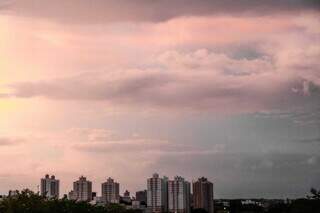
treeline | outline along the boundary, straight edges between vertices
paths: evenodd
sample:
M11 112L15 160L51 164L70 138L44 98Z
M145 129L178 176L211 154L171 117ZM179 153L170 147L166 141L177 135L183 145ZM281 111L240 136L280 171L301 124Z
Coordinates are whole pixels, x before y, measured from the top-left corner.
M293 201L290 203L284 204L284 203L271 206L269 210L268 209L268 213L320 213L320 190L317 190L313 188L311 188L310 193L312 194L307 196L307 198L297 199Z
M86 202L77 202L66 198L60 199L48 199L40 195L29 190L23 190L15 195L3 198L0 202L0 213L142 213L141 210L126 209L125 206L114 204L103 206L92 205ZM229 209L219 208L219 206L215 206L215 212L218 213L275 213L320 213L320 191L313 189L311 191L311 195L304 199L300 199L294 200L289 203L280 203L269 206L267 209L256 205L245 205L241 204L241 200L234 200L232 201ZM201 209L193 209L191 213L206 213L206 211Z
M92 205L86 202L77 202L66 198L60 199L48 199L33 192L29 190L24 190L16 195L7 197L0 201L0 213L141 213L141 210L128 210L123 206L117 204L113 204L105 206L98 206Z
M282 203L272 204L271 206L267 207L263 207L258 205L252 204L241 204L241 201L239 201L235 200L231 202L231 206L227 210L219 209L219 206L215 207L215 212L218 213L228 213L226 212L233 213L320 213L320 200L308 199L302 198L304 199L299 199L295 200L290 203Z
M270 213L320 213L320 200L300 199L296 199L298 200L294 200L291 204L278 204L271 207L267 212Z
M215 204L215 213L320 213L320 190L315 190L317 189L312 188L310 192L311 194L304 198L297 199L293 200L288 200L285 202L279 202L269 201L268 205L263 205L257 204L258 202L262 203L266 200L262 199L251 199L252 201L256 201L257 203L254 203L246 204L242 203L243 199L223 200L229 202L229 206L225 206L220 202ZM198 212L201 213L203 212Z

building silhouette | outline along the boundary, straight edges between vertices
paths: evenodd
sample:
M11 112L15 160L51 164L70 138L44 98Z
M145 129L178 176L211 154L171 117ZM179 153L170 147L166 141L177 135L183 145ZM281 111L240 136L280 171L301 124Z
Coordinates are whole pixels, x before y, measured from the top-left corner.
M147 190L142 190L144 191L137 191L136 194L136 200L140 202L140 203L145 205L146 203L147 205Z
M202 177L197 180L198 181L193 182L193 205L194 209L203 209L207 211L208 213L212 213L214 212L213 199L213 183L207 180L207 178Z
M41 179L41 184L40 182L41 189L40 194L48 198L59 198L59 180L54 178L56 177L53 174L50 178L48 174L46 174L44 178Z
M158 174L156 172L152 177L147 180L147 202L148 212L157 213L167 212L168 210L168 195L167 197L168 191L167 192L168 187L168 178L166 177L160 178Z
M107 180L107 182L102 183L102 189L101 193L102 197L102 201L105 203L119 203L120 196L119 193L119 183L115 182L112 178L109 177Z
M92 199L92 182L87 180L86 177L81 176L78 180L73 183L73 189L70 193L69 191L69 199L80 201L86 201L90 202Z
M168 212L177 213L190 213L190 183L184 180L185 179L179 176L175 176L174 180L169 180L168 183Z

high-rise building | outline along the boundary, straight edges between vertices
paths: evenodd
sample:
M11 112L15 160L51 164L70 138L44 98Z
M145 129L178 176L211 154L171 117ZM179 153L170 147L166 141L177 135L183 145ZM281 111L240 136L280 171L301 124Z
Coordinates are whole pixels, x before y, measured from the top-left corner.
M86 177L81 176L78 180L73 183L73 189L69 194L69 199L80 201L85 201L90 202L92 199L92 182L87 180Z
M119 191L119 183L115 182L112 178L109 177L107 180L107 182L102 183L102 199L104 203L118 203L120 198Z
M193 203L194 209L204 209L209 213L213 213L214 209L213 202L214 197L213 188L213 183L207 180L207 178L202 177L197 180L198 181L193 182Z
M160 178L158 174L156 172L152 177L147 180L147 201L148 211L154 213L158 213L167 212L168 208L168 193L167 188L168 178L166 177Z
M136 194L136 200L140 202L142 204L147 204L147 190L142 190L144 191L137 191Z
M46 197L49 198L59 198L59 180L55 179L55 177L53 174L50 178L48 174L44 176L46 177L44 178L42 178L41 181L41 195Z
M168 212L175 213L190 213L190 183L186 181L182 177L176 176L173 180L169 180L168 183Z

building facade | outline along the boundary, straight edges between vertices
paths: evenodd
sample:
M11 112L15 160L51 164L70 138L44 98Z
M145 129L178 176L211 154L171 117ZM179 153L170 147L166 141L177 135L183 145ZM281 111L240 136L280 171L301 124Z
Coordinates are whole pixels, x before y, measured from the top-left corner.
M174 180L169 180L168 183L168 212L175 213L190 213L190 183L184 180L185 179L179 176L175 176Z
M168 178L166 177L160 178L158 174L156 172L152 177L147 180L147 202L148 212L156 213L167 212L168 210L168 190L167 192L168 186Z
M193 182L193 205L194 209L204 209L209 213L213 213L214 211L213 201L214 197L213 187L213 183L212 183L206 179L208 178L200 177L197 181Z
M147 190L142 190L144 191L137 191L136 194L136 200L140 202L141 204L145 204L146 206L147 202Z
M119 191L119 183L115 182L112 178L109 177L105 183L102 183L102 189L101 193L103 202L106 203L119 203L120 198Z
M73 189L69 194L69 199L80 201L85 201L90 202L92 199L92 182L87 180L86 177L81 176L78 180L73 183Z
M59 198L59 180L54 178L56 177L53 174L50 178L48 174L43 178L41 180L41 184L40 182L41 189L40 194L48 198Z

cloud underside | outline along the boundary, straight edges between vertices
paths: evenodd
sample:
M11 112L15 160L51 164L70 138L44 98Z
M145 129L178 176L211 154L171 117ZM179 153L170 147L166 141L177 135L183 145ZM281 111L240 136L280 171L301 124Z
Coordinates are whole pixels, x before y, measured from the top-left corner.
M51 99L62 100L103 101L110 104L122 105L141 106L157 108L178 109L208 110L245 111L250 112L276 109L286 109L291 106L301 107L307 104L316 105L319 101L320 96L318 87L310 83L317 90L308 95L304 95L301 89L301 93L297 94L292 92L292 88L302 88L304 79L300 79L290 82L276 82L278 87L273 88L269 90L265 90L264 85L258 85L249 77L243 77L239 79L227 78L222 81L203 77L203 79L178 79L174 76L159 74L147 74L135 78L116 81L102 80L104 76L96 78L86 77L85 80L77 80L71 79L67 80L61 79L51 82L21 83L14 86L16 93L11 96L21 98L43 97ZM274 92L278 95L273 96Z
M26 16L47 18L59 21L64 21L72 23L98 23L118 21L141 21L156 22L163 21L182 16L201 16L217 14L250 15L258 15L258 16L270 14L311 11L319 11L320 5L318 1L314 0L241 0L236 1L228 0L223 1L215 0L163 0L159 1L147 0L106 0L108 1L101 0L91 1L81 0L61 1L39 0L27 0L23 1L7 0L2 3L2 9L9 11L15 14Z
M254 18L225 16L187 17L177 18L161 23L119 23L108 26L98 25L65 28L59 25L54 25L45 30L42 22L30 32L29 27L16 29L17 33L21 38L18 42L12 43L12 48L8 48L8 52L19 49L19 54L15 54L14 59L8 58L14 64L16 60L30 62L29 68L39 67L43 73L55 73L62 77L40 80L26 80L7 84L7 93L0 92L0 98L14 97L19 98L43 97L58 100L104 101L110 104L156 108L182 109L247 112L287 108L291 106L314 105L319 104L320 84L319 58L320 54L319 41L318 14L312 13L295 17L291 15L268 16ZM9 33L7 38L9 45L12 41ZM29 48L35 50L31 56L28 50ZM25 31L30 33L23 37Z
M86 72L72 77L36 82L22 82L14 83L10 87L13 92L3 97L27 98L40 97L58 100L101 101L110 104L130 106L141 106L154 108L202 110L240 112L251 112L269 110L287 109L291 107L315 106L319 104L320 97L318 64L317 59L320 54L316 50L314 54L306 55L302 54L296 59L301 61L301 66L309 66L308 70L289 63L282 65L283 61L273 62L280 59L274 59L275 56L250 59L242 58L238 59L224 54L219 54L203 49L189 53L183 53L175 51L166 52L147 63L150 68L139 68L97 72ZM303 57L308 57L308 65L304 65Z

